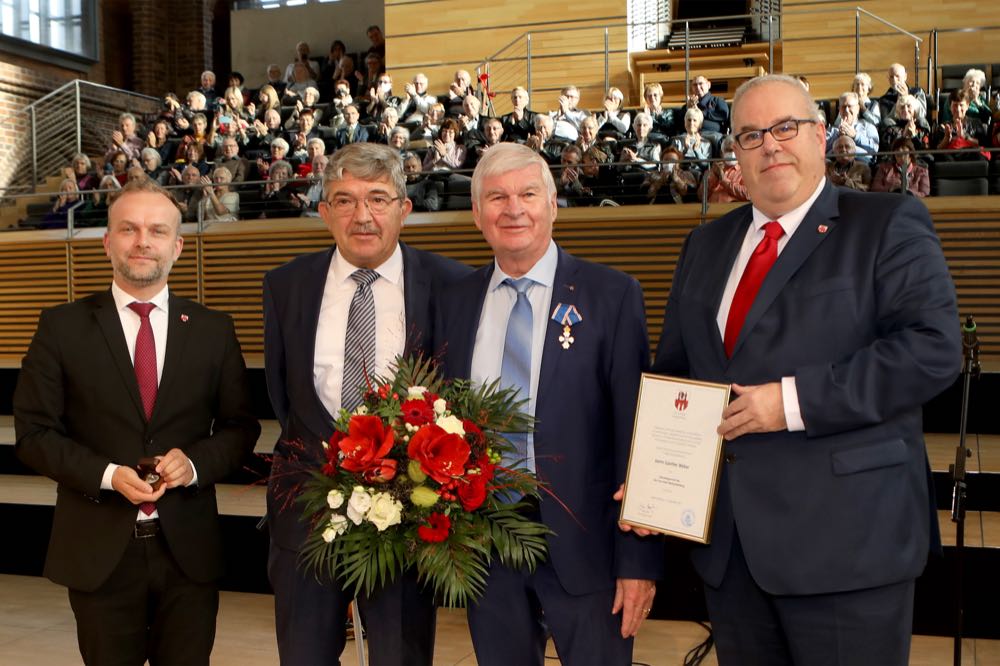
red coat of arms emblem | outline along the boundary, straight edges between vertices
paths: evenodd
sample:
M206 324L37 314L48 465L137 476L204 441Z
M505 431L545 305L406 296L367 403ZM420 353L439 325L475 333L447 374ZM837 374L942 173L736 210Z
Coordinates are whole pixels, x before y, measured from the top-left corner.
M675 408L679 411L684 411L688 406L688 401L686 392L682 391L677 394L677 398L675 400Z

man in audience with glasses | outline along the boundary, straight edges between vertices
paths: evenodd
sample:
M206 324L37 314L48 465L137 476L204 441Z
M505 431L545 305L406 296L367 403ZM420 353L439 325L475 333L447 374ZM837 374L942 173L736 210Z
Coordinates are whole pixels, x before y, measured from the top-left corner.
M952 384L959 371L961 342L954 287L927 209L912 197L858 192L834 186L824 175L825 129L810 95L793 77L770 75L750 80L735 92L732 121L737 156L751 203L691 232L678 259L653 371L732 385L733 399L723 412L718 432L726 440L709 546L695 546L691 557L705 584L706 601L721 664L908 664L915 578L923 571L929 551L940 544L921 423L921 405Z
M265 369L269 395L282 431L275 452L267 499L271 541L268 570L274 592L277 639L281 664L338 664L345 644L345 620L351 597L336 580L319 580L300 566L299 554L309 530L295 497L310 469L318 469L325 458L321 446L333 433L333 418L342 408L353 410L361 403L360 370L386 376L397 355L431 352L434 295L446 284L469 272L467 266L399 243L400 229L411 210L400 152L381 144L353 143L333 154L324 172L324 196L317 208L336 245L321 252L304 255L268 273L264 279ZM432 664L435 624L435 600L411 572L359 601L362 618L373 628L369 636L371 664L428 665Z

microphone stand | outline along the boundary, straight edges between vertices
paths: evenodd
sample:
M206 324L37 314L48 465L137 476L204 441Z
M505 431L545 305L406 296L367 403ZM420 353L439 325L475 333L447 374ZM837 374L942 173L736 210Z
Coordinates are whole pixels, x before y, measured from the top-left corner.
M960 416L959 442L956 449L955 462L949 468L953 483L951 518L956 525L955 576L954 584L955 596L955 627L953 657L954 666L961 666L963 618L963 565L966 488L966 461L972 455L966 445L967 421L971 378L978 378L981 369L979 359L979 344L973 315L968 315L962 328L963 340L963 367L961 372L963 379L963 389Z

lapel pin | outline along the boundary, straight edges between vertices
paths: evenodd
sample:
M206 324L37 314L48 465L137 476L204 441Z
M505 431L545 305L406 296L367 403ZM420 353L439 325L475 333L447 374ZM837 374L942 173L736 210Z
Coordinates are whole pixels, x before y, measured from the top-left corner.
M182 314L181 313L180 318L181 321L186 323L187 322L189 318L187 314Z
M575 305L559 303L556 306L552 314L551 319L562 325L563 329L562 333L557 339L565 351L576 341L572 334L572 326L582 321L583 318L577 309ZM571 290L572 285L567 285Z
M824 224L820 224L817 228L818 233L823 234L825 234L828 230L828 226Z

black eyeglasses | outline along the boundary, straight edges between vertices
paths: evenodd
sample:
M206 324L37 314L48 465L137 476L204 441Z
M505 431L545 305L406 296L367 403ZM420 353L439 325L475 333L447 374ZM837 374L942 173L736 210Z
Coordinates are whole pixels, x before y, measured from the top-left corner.
M763 144L765 134L770 133L775 140L781 142L791 140L799 134L799 124L804 123L818 123L813 119L789 119L780 122L768 128L745 131L735 135L735 139L741 148L745 150L750 150L758 148Z

